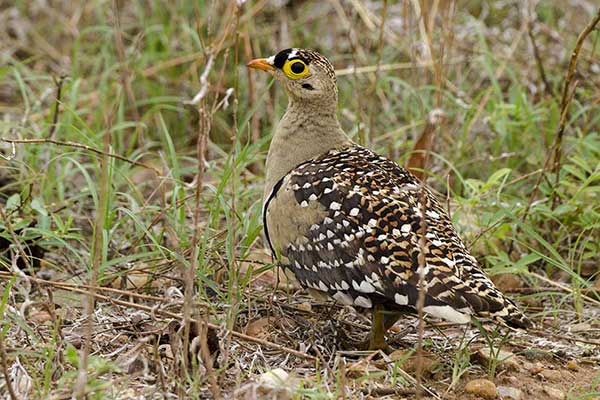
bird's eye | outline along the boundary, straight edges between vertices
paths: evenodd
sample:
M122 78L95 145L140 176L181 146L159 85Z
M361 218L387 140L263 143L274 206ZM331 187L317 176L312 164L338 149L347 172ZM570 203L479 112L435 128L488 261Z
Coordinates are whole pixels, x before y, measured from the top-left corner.
M309 70L306 64L302 61L297 59L295 60L288 61L283 65L283 70L286 76L291 79L299 79L309 74Z
M295 74L299 74L303 72L305 68L305 65L301 62L293 62L290 67L291 71L295 73Z

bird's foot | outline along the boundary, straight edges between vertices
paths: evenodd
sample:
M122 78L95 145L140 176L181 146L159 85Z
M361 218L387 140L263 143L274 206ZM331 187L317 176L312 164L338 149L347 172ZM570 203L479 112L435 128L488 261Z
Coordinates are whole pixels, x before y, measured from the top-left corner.
M387 344L384 340L377 340L374 338L370 337L363 341L358 343L357 348L358 350L367 351L381 351L387 354L393 353L394 349Z

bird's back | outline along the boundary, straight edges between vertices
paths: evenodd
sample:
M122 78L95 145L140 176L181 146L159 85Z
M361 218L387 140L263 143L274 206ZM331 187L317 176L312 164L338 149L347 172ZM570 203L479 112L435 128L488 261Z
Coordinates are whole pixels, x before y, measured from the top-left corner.
M513 327L529 327L529 320L487 278L456 232L446 212L430 191L422 186L417 178L395 163L364 148L355 146L333 150L297 166L277 183L265 202L264 222L270 246L285 267L291 270L303 286L324 292L341 303L367 308L380 303L388 307L415 311L418 299L419 266L424 265L425 298L424 312L455 322L468 322L472 314L487 316Z

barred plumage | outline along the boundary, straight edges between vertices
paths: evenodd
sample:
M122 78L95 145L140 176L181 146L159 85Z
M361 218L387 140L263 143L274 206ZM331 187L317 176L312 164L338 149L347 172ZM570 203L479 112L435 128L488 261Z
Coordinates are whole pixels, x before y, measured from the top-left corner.
M446 212L428 189L421 186L417 178L391 161L359 146L333 150L318 158L303 163L282 178L280 186L265 203L265 226L267 231L291 229L298 235L280 246L280 259L284 267L289 268L303 286L322 291L344 304L370 308L375 303L416 312L419 275L419 234L422 230L422 210L425 210L426 239L424 244L426 293L424 312L455 322L469 322L471 314L486 315L515 327L526 327L528 322L511 301L505 298L484 274L457 234ZM289 204L277 198L283 192L291 192L300 212L304 209L323 209L322 213L308 212L316 217L308 229L297 230L286 220L271 217L289 211ZM421 190L425 191L426 205L421 204Z
M272 71L277 79L283 83L289 95L289 106L274 135L267 159L265 197L263 212L264 226L269 246L282 265L293 272L303 286L332 297L340 303L373 310L373 323L369 348L385 348L383 333L399 316L378 317L379 313L388 311L415 312L419 294L419 276L423 271L425 288L424 312L450 321L468 323L472 315L486 316L513 327L527 327L531 322L487 278L456 232L446 212L432 193L411 174L393 162L351 142L340 128L336 115L337 91L333 66L322 56L312 50L288 49L266 59L253 60L248 66Z

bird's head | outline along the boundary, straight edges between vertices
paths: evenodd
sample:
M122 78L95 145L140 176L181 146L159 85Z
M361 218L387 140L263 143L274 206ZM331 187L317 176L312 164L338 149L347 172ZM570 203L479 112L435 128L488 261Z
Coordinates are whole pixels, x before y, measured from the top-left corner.
M254 59L247 64L248 67L272 72L276 79L283 84L290 97L294 100L315 105L337 105L337 87L334 69L329 61L315 50L309 49L290 48L281 51L275 55L265 58Z

